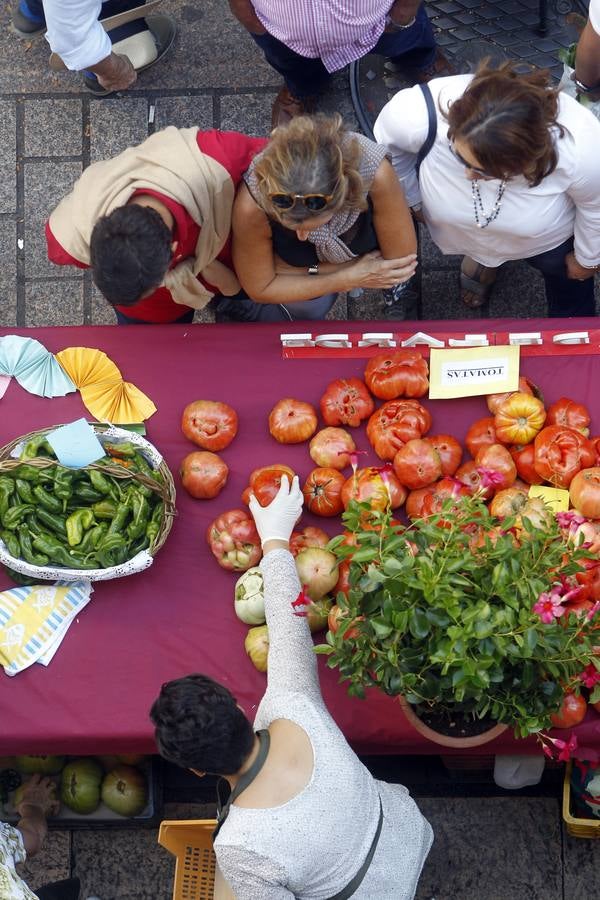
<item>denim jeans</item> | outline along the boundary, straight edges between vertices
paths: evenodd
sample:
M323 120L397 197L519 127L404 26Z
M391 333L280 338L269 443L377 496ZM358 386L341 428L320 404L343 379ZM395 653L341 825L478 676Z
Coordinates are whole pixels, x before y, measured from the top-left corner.
M40 888L36 891L36 896L41 900L79 900L80 894L80 881L76 878L63 881L50 883Z
M141 0L106 0L102 5L99 18L104 18L136 7L141 5ZM38 21L45 21L43 6L42 0L21 0L20 8L23 13Z
M223 315L235 321L262 322L282 322L324 319L336 300L337 294L332 293L309 300L283 304L271 303L259 303L247 298L221 298L216 306L217 321Z
M526 259L526 262L541 272L544 278L549 317L587 317L596 315L594 293L594 277L589 278L583 281L568 278L565 260L565 255L573 250L574 240L572 236L561 245L543 253Z
M289 91L294 97L301 98L316 95L323 91L331 77L320 59L301 56L268 33L261 35L251 35L263 52L268 63L283 76ZM389 57L400 65L418 70L427 68L434 61L436 44L431 25L423 3L417 13L415 24L408 29L382 34L378 42L370 52Z

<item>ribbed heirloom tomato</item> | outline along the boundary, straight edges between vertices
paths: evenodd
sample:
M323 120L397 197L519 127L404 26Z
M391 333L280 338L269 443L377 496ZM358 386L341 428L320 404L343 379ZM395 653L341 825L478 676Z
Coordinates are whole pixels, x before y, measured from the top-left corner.
M501 443L512 444L526 444L533 440L544 424L546 413L543 403L535 397L524 393L516 392L500 403L496 410L494 421L496 437Z
M491 414L495 415L497 408L503 401L517 391L506 392L487 395L486 400L488 408ZM543 402L540 390L530 381L524 376L519 376L518 392L535 396Z
M533 442L525 445L518 445L510 447L509 450L517 469L518 476L529 485L535 485L542 484L544 480L536 471L534 465L535 451Z
M561 488L568 488L575 474L582 469L594 466L596 455L594 445L579 431L569 428L552 425L542 429L536 437L534 443L535 452L534 459L534 467L539 476L554 486Z
M386 402L371 416L367 425L367 436L377 455L382 459L390 461L394 459L395 455L407 441L423 437L431 426L431 416L428 410L416 400L408 399L399 399Z
M243 571L257 564L262 555L260 539L253 520L248 512L239 509L235 509L223 513L208 526L206 537L210 548L218 563L225 569L239 571Z
M346 480L342 489L342 499L344 508L347 508L351 500L369 503L373 510L384 510L388 504L394 509L402 505L406 499L407 491L400 483L392 470L387 471L384 482L380 469L376 467L368 467L357 470Z
M506 488L511 487L516 478L517 472L515 464L507 448L499 444L491 444L493 445L483 447L477 454L475 458L476 465L480 468L489 469L496 473L502 480L494 484L494 493Z
M546 425L555 425L572 428L581 432L586 438L589 434L590 415L586 406L569 399L563 397L549 407L547 413Z
M378 354L370 359L365 370L365 381L372 394L380 399L389 400L401 397L416 398L426 394L429 386L428 373L428 364L419 352L415 350L403 349Z
M600 467L590 467L582 470L575 475L570 483L569 492L571 503L575 510L588 519L600 519Z
M204 449L214 451L222 450L229 445L237 433L238 425L238 417L234 409L224 402L205 400L198 400L187 405L184 409L182 416L181 428L185 437Z
M495 421L494 417L485 417L478 420L471 425L468 430L465 439L465 444L471 456L475 458L478 452L482 447L491 445L497 443L495 428Z
M268 505L274 498L277 494L281 485L281 479L284 474L287 478L290 485L295 473L289 466L282 464L273 464L256 469L251 474L249 480L249 485L242 496L243 502L248 502L249 497L249 493L254 493L259 503L263 506Z
M394 457L393 464L394 471L400 483L413 490L425 487L437 481L442 476L442 469L440 455L432 445L421 439L414 439L407 442Z
M290 398L286 398L279 401L271 411L269 415L269 429L271 436L281 444L291 444L300 443L309 439L317 429L318 421L316 411L310 403Z
M329 384L321 398L320 403L321 414L326 424L331 426L346 425L353 427L358 427L362 421L370 416L374 409L374 402L363 381L355 377L336 379Z
M430 436L425 437L426 442L431 444L440 456L442 472L442 476L453 476L461 463L463 452L461 445L453 436L445 434Z
M344 507L341 497L342 489L346 480L341 472L333 468L317 467L310 473L302 489L306 506L309 511L321 516L328 517L335 516L341 513Z

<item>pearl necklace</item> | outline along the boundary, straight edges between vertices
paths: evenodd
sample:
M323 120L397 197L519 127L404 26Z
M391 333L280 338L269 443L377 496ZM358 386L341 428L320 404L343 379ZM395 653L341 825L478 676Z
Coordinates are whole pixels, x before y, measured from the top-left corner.
M489 225L496 219L499 214L503 197L506 187L506 179L503 179L500 183L494 204L490 213L486 214L483 206L478 179L473 179L471 183L475 220L478 228L483 229ZM480 210L483 221L480 218L479 212Z

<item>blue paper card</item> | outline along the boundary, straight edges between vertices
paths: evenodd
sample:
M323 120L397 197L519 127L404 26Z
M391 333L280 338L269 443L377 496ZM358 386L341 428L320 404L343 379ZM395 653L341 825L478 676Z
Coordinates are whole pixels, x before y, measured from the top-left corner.
M103 447L85 418L82 418L74 422L61 427L49 433L47 439L61 464L67 467L80 468L98 460L106 454Z

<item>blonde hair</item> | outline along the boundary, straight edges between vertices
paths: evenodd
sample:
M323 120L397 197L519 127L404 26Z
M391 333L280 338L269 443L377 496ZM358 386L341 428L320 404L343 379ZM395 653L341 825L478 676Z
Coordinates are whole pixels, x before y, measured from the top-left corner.
M258 192L257 200L266 213L280 222L286 220L298 223L326 212L336 212L344 207L362 210L366 209L365 188L359 169L361 150L356 139L346 139L347 132L341 116L337 114L328 117L320 114L313 117L305 116L293 118L288 125L278 127L272 132L270 141L257 160L254 169ZM275 193L292 194L315 194L332 195L332 199L323 210L316 213L298 202L290 210L281 210L270 201L270 195Z

